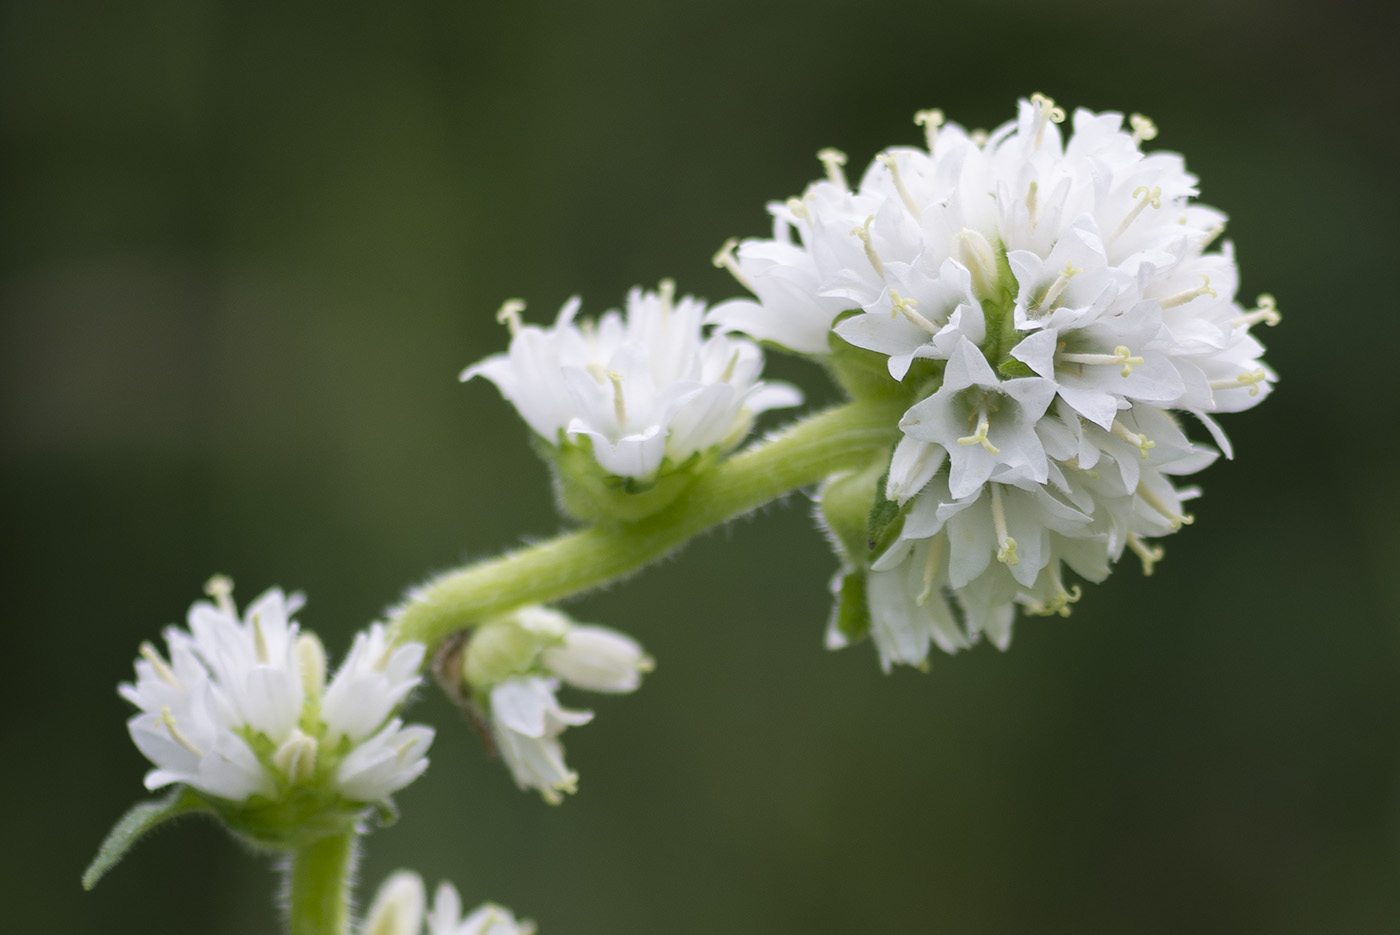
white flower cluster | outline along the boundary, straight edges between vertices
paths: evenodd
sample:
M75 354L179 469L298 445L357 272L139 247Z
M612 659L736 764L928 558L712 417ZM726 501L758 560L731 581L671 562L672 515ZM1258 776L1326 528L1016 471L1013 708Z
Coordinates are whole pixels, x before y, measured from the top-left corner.
M514 300L503 305L500 316L512 329L509 352L492 356L463 371L463 381L479 375L491 380L544 442L557 446L587 442L597 463L611 475L643 481L652 480L667 467L678 467L696 454L731 448L745 437L756 415L769 409L797 405L802 395L792 386L759 382L764 356L750 341L725 335L703 336L704 303L689 296L675 301L673 283L665 281L656 293L633 289L627 297L625 314L609 310L596 323L575 319L582 302L576 296L563 306L552 329L520 324L523 303Z
M629 693L639 688L642 674L652 670L654 662L631 637L603 627L577 624L561 612L545 607L526 607L503 619L481 626L472 636L463 656L463 681L486 710L497 747L520 788L535 788L550 805L562 802L562 794L576 792L578 775L566 766L559 737L567 727L587 724L593 712L563 708L555 697L562 681L575 688L602 693Z
M1203 423L1228 457L1230 446L1211 414L1243 410L1263 401L1275 378L1250 327L1279 321L1270 296L1248 311L1234 300L1239 277L1230 245L1206 252L1225 227L1222 213L1192 202L1196 181L1177 154L1140 151L1157 129L1144 117L1076 111L1070 138L1061 138L1062 109L1034 94L1014 119L990 134L967 132L930 110L915 118L926 128L926 148L893 148L879 155L852 192L834 150L821 153L829 175L786 204L773 204L774 238L727 246L716 259L758 298L721 303L710 314L720 326L812 354L826 354L831 329L851 345L886 356L892 388L901 383L911 394L884 494L906 510L895 544L874 558L868 588L872 630L883 663L922 664L931 641L951 652L984 634L1005 647L1016 603L1038 613L1066 612L1080 590L1065 585L1063 567L1097 582L1128 547L1139 554L1148 573L1162 551L1149 541L1191 521L1180 504L1197 491L1175 488L1171 478L1201 470L1216 454L1187 440L1173 412L1187 412Z
M240 618L231 598L231 582L215 577L206 588L215 602L196 602L188 613L188 629L166 628L169 663L150 642L142 645L135 666L137 682L119 685L119 694L142 710L127 722L135 746L155 765L144 780L150 790L178 782L220 799L242 801L258 795L273 801L298 788L315 788L350 802L376 802L413 781L429 765L425 755L434 735L430 727L406 726L394 715L418 682L425 649L420 643L391 646L381 624L357 635L350 655L327 687L325 654L318 640L291 620L305 600L273 587L255 600Z
M436 891L432 908L425 914L425 888L421 877L409 871L400 871L385 879L359 931L363 935L532 935L537 929L532 922L516 920L510 910L493 903L484 903L463 918L461 898L456 888L447 882L441 883Z

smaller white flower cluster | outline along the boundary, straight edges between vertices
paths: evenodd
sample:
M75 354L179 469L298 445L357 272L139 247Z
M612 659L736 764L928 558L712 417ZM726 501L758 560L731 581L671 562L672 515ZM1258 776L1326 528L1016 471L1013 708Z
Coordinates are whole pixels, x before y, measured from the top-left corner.
M616 694L634 692L640 685L642 674L652 670L654 662L631 637L603 627L577 624L555 609L531 606L479 627L472 635L462 657L462 679L476 703L489 718L495 743L521 789L535 788L549 804L560 804L563 793L576 792L578 774L566 767L560 736L567 727L589 723L593 712L563 708L555 697L562 681L582 690Z
M404 724L395 714L420 680L418 673L426 649L419 643L392 646L379 623L356 636L350 655L327 687L325 652L314 634L301 633L293 618L305 600L273 587L255 600L240 619L227 578L215 577L206 588L214 602L197 601L188 612L188 629L166 628L169 663L150 642L142 644L136 665L136 682L119 685L120 694L141 710L127 724L136 747L156 766L144 779L149 790L180 782L210 796L237 802L259 797L275 801L297 790L314 789L333 799L366 803L380 800L413 781L429 765L425 755L435 733L428 727Z
M407 871L400 871L391 875L382 885L360 929L360 935L533 935L537 929L533 922L517 921L511 911L493 903L484 903L463 918L461 896L452 884L443 881L437 888L431 910L426 913L425 886L418 874Z
M802 396L793 386L760 382L764 354L753 342L727 335L703 336L704 303L689 296L674 300L674 284L665 280L656 293L633 289L627 297L625 314L609 310L596 322L575 319L582 301L576 297L565 303L551 329L520 324L521 301L506 302L499 316L513 331L508 353L493 355L463 371L462 381L480 375L493 382L535 432L550 445L588 444L598 465L611 475L646 482L695 456L734 447L749 431L757 413L800 404Z

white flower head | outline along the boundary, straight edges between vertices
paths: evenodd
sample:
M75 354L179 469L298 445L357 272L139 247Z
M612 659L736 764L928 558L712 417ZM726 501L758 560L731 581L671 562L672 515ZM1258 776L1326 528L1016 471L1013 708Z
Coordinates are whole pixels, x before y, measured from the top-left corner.
M1215 456L1181 432L1180 413L1201 422L1227 457L1232 451L1213 414L1244 410L1265 399L1276 379L1251 328L1279 323L1276 303L1264 295L1251 310L1235 300L1240 278L1230 243L1217 244L1225 216L1194 201L1197 181L1177 154L1142 151L1157 129L1144 117L1076 111L1062 134L1066 113L1039 93L1021 101L1015 118L989 134L971 134L932 111L919 114L927 145L882 152L852 187L833 152L821 154L828 174L798 198L772 205L774 237L745 241L717 258L754 297L720 304L709 315L720 326L812 354L828 354L832 337L887 357L890 391L909 399L883 494L902 508L903 528L892 547L874 560L868 585L870 624L883 662L920 663L930 642L955 650L944 607L956 608L966 640L985 633L1004 646L1016 604L1037 613L1066 613L1080 591L1065 581L1064 568L1096 581L1127 547L1150 569L1162 551L1150 541L1191 521L1180 505L1196 491L1176 488L1170 478L1199 470Z
M587 444L601 470L616 477L649 482L668 468L680 467L694 455L725 451L742 441L757 415L769 409L798 405L802 395L793 387L759 381L763 363L762 352L753 342L727 335L703 336L704 303L692 297L674 298L674 285L667 280L656 293L632 289L623 311L608 311L596 322L576 319L581 303L577 296L564 305L551 329L519 323L523 303L511 301L501 311L512 329L509 352L487 358L463 371L463 381L479 375L493 382L543 441L553 446Z
M444 881L436 890L432 908L425 914L425 888L420 876L410 871L397 871L382 884L360 930L361 935L532 935L537 930L533 922L516 920L511 911L494 903L484 903L463 918L461 898L455 887Z
M593 718L592 712L566 709L560 706L555 696L559 684L556 679L534 676L513 676L493 687L489 692L491 721L497 746L519 787L537 789L548 804L560 804L564 793L574 793L577 788L578 774L564 765L562 745L558 738L567 727L586 724Z
M188 615L189 631L170 626L165 632L170 662L150 643L143 644L136 665L136 682L119 685L119 693L141 710L127 722L133 741L154 765L144 782L152 790L178 781L217 799L241 802L255 797L275 801L295 790L313 790L329 803L378 801L412 781L428 766L424 756L434 733L424 726L406 726L394 715L416 684L425 647L414 642L391 648L379 624L359 635L345 663L326 688L324 652L313 634L303 634L292 618L305 601L299 594L288 597L274 587L255 600L240 618L231 596L232 584L218 576L206 587L214 602L195 602Z

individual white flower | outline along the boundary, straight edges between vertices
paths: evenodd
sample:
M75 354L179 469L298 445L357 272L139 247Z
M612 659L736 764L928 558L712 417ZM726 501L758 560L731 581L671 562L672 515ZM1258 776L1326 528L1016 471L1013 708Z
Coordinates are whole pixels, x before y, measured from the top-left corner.
M382 884L360 930L360 935L532 935L536 930L534 923L527 921L517 921L511 911L494 903L484 903L463 918L460 895L450 883L442 882L436 891L432 910L425 915L425 890L421 877L409 871L397 871Z
M494 736L501 754L520 788L536 788L548 804L562 803L562 793L576 792L578 774L565 766L559 735L568 727L586 724L593 718L592 712L566 709L559 705L555 696L559 684L556 679L534 676L517 676L506 679L490 690L490 712Z
M295 789L315 789L326 801L376 802L409 783L423 771L433 731L391 717L420 680L416 672L425 651L420 643L391 648L380 625L358 636L345 664L326 689L324 652L313 634L302 634L292 618L305 600L273 588L254 601L240 619L226 578L216 577L206 587L214 602L195 602L188 615L189 632L171 626L164 633L171 661L167 663L152 644L144 643L136 667L137 682L120 684L119 693L141 710L127 722L133 741L155 766L144 779L149 789L179 782L219 799L242 801L258 796L274 801Z
M728 450L744 438L759 412L800 404L801 393L787 385L759 381L764 355L754 343L727 335L702 336L705 304L689 296L674 301L674 285L667 280L656 293L633 289L627 297L625 312L608 311L595 323L575 320L581 303L577 296L564 305L551 329L519 323L520 302L507 302L500 315L513 330L509 353L494 355L463 371L463 381L481 375L494 383L536 433L550 445L587 443L596 462L611 475L643 481L653 480L666 466L677 467L697 453Z
M989 134L970 134L930 110L917 115L926 130L925 148L893 148L879 155L852 190L836 153L823 152L828 178L811 184L802 197L768 207L775 224L772 240L749 240L717 257L756 298L721 303L709 315L716 324L808 353L826 354L830 331L853 346L886 355L891 389L909 399L883 493L906 511L894 546L874 559L867 586L871 625L882 662L920 663L931 641L951 651L963 644L951 635L948 607L957 608L966 640L984 633L1004 646L1016 604L1038 613L1065 613L1080 591L1065 583L1064 568L1097 581L1128 547L1149 571L1162 552L1151 540L1190 522L1180 503L1196 493L1171 481L1209 464L1215 453L1186 439L1175 413L1196 417L1228 457L1231 446L1212 414L1248 409L1267 396L1275 379L1250 328L1280 320L1273 298L1262 295L1252 311L1235 301L1239 277L1230 243L1211 251L1225 224L1223 214L1193 202L1197 183L1177 154L1141 151L1157 130L1146 118L1076 111L1068 137L1057 126L1067 115L1041 94L1020 103L1016 118Z
M547 646L541 653L541 662L544 667L571 685L584 690L608 693L626 693L636 690L640 685L642 675L653 670L654 662L635 640L619 632L599 626L574 625L564 633L562 645Z

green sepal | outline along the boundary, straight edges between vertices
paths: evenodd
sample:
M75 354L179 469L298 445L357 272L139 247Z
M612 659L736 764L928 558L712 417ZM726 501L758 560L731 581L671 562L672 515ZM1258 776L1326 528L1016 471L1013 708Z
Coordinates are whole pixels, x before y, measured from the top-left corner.
M902 530L903 523L908 510L914 501L910 500L902 507L894 501L887 499L884 493L887 484L888 472L877 483L875 501L868 515L867 536L867 546L869 558L874 558L883 554L894 542Z
M822 359L833 378L852 399L876 401L889 398L902 398L907 396L907 388L891 376L888 369L888 356L850 344L835 333L834 326L843 319L862 313L860 309L853 309L842 313L833 322L833 328L828 333L829 354Z
M845 565L864 566L868 557L869 519L872 510L879 499L889 457L888 452L881 452L878 458L864 469L838 475L828 480L821 490L820 503L820 517L834 541L842 549Z
M367 810L380 807L345 800L335 793L324 792L313 787L296 787L275 801L257 795L244 802L220 800L213 803L215 812L234 833L254 847L279 851L298 850L326 837L348 832L366 817Z
M129 809L116 824L101 845L95 857L82 876L82 884L85 890L92 890L101 878L124 857L137 840L159 825L181 815L212 812L210 805L187 786L178 785L163 799L138 803Z
M718 460L719 451L697 452L677 466L664 460L656 477L648 480L613 475L600 466L593 454L591 438L568 440L561 435L557 448L540 442L538 446L552 468L557 499L562 510L570 516L584 523L634 523L660 512L672 503L706 470Z
M1033 377L1037 375L1033 369L1023 362L1014 358L1008 358L997 367L998 372L1003 376L1010 378Z
M867 595L867 573L862 567L844 573L837 591L831 627L849 643L854 643L868 636L871 626Z

